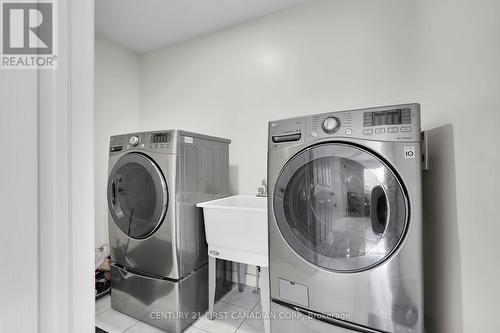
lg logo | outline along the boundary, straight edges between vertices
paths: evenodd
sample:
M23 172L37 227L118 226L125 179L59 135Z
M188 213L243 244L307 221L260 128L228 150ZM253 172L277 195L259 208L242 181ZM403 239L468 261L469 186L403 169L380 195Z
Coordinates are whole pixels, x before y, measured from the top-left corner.
M26 2L8 1L4 1L1 5L2 33L2 68L54 68L56 43L54 36L57 31L54 20L54 3L49 1Z

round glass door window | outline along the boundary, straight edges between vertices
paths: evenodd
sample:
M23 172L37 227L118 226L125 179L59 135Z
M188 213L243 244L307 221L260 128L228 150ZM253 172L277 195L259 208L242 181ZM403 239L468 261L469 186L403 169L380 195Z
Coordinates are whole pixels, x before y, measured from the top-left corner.
M156 231L162 222L166 213L168 202L168 198L167 185L161 172L155 163L149 158L144 155L137 153L130 153L121 157L113 168L110 174L108 184L108 204L110 212L116 225L128 236L135 239L140 239L148 237Z
M352 272L369 269L389 257L397 247L405 232L408 216L408 202L401 185L391 168L376 156L355 146L338 143L330 143L312 147L297 154L288 162L279 175L274 194L274 212L279 229L290 246L301 256L314 264L333 271Z

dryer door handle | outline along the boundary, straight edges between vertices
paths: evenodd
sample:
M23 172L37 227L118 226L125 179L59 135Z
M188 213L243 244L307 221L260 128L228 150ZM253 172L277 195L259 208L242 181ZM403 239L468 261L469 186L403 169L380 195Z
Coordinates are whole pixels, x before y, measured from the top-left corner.
M111 184L111 202L113 207L117 206L116 205L116 186L114 178Z

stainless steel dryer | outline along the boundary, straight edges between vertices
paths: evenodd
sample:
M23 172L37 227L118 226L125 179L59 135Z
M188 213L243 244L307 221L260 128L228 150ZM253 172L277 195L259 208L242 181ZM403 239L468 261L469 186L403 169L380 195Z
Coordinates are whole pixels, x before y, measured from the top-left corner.
M110 145L108 191L109 221L109 237L112 261L112 308L171 332L181 332L193 319L191 315L186 318L180 318L173 313L184 312L195 314L206 310L208 306L207 244L205 238L202 212L195 207L196 203L226 196L229 190L229 162L228 158L229 140L176 130L127 134L111 137Z
M423 333L421 154L420 139L420 113L418 104L402 105L328 113L270 122L268 156L270 257L271 309L277 317L272 323L272 332L404 332Z

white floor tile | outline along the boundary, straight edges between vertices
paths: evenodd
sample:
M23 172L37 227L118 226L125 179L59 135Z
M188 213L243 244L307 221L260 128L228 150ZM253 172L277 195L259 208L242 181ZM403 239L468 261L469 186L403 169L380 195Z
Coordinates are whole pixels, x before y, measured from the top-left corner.
M164 331L160 329L140 321L139 321L131 327L124 332L128 333L165 333Z
M253 308L251 312L253 313L257 312L261 312L262 311L260 299L254 308Z
M207 332L207 331L202 330L193 326L189 326L186 330L181 333L207 333ZM208 333L212 333L210 332L208 332Z
M249 310L253 309L258 302L260 298L260 294L253 294L254 287L245 286L243 292L239 292L237 285L228 293L219 300L223 302L241 307Z
M109 295L107 295L102 297L95 302L95 312L96 316L111 308L111 296Z
M258 316L257 319L250 318L246 319L250 312L260 311L259 295L252 294L253 288L247 287L241 294L235 287L224 297L222 302L217 302L215 306L215 311L225 318L218 318L211 321L204 315L187 328L183 333L233 333L237 331L239 333L259 333L264 332L262 320ZM111 333L162 333L163 331L155 327L139 321L133 318L112 309L111 308L111 298L109 295L99 299L96 303L96 326Z
M215 311L219 317L213 320L209 320L206 314L194 322L192 326L211 333L234 333L244 320L246 315L251 311L243 309L244 308L221 302L218 302L215 306Z
M261 319L257 319L247 318L237 330L236 333L264 333L264 324L262 320Z
M133 318L112 309L108 309L96 317L96 326L110 333L121 333L134 325L138 321Z
M254 308L249 316L241 325L236 332L237 333L264 333L264 325L262 317L261 310L260 301Z
M166 332L162 330L146 323L139 321L137 323L125 331L124 333L164 333ZM207 333L207 331L202 330L192 326L190 326L184 330L183 333Z

